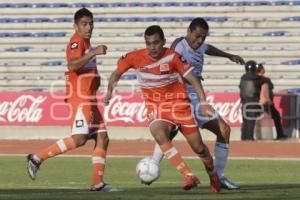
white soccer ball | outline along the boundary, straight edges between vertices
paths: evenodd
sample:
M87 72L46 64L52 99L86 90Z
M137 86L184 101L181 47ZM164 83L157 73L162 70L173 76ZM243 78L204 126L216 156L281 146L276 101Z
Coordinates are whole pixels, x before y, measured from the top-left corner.
M141 183L149 185L160 177L160 166L158 162L154 159L151 157L145 157L139 161L136 167L136 173L139 178L141 181Z

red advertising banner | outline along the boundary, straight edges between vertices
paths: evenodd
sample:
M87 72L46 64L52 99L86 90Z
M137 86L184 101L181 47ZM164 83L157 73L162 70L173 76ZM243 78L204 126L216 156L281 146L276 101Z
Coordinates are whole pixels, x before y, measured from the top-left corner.
M38 126L49 125L53 126L58 125L71 125L68 106L64 101L64 93L36 92L0 92L0 125L17 125ZM99 107L105 119L108 126L147 126L146 108L140 93L116 93L111 100L109 105L105 107L102 102L103 94L98 93ZM217 110L227 123L231 126L237 127L241 125L242 119L240 105L239 93L207 93L207 101ZM290 110L289 96L276 96L274 102L280 113L284 115L288 115Z

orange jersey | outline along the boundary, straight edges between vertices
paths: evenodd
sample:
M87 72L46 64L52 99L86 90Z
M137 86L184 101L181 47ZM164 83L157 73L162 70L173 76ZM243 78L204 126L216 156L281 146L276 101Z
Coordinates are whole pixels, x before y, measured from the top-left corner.
M79 70L75 72L71 71L65 72L66 80L66 92L67 100L70 101L82 102L83 101L96 101L96 93L100 85L100 76L98 75L97 68L96 57L94 57ZM67 62L71 62L69 61L80 58L92 50L92 48L89 41L86 40L75 33L71 38L67 46L66 51Z
M118 66L117 70L119 73L123 73L132 67L136 71L139 84L141 88L143 96L145 100L148 111L148 114L153 111L164 110L172 111L173 109L177 111L188 109L189 105L189 101L187 96L185 87L181 80L181 76L184 76L189 73L192 69L189 64L186 63L181 60L180 55L173 50L168 48L164 48L164 53L160 59L155 59L149 56L147 49L143 49L131 52L121 58L118 62Z

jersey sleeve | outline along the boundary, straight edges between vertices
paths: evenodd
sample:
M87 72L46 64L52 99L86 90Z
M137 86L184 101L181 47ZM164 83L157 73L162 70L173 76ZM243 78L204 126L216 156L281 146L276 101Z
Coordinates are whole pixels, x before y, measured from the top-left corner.
M186 62L181 59L179 54L177 53L175 53L175 55L173 59L174 64L173 66L175 70L175 71L180 72L178 73L182 75L181 76L185 77L187 74L193 70L193 68L190 64Z
M117 72L121 74L122 74L127 71L132 67L133 59L132 55L128 54L125 54L127 55L121 57L118 61L117 68Z
M201 46L201 47L203 51L203 53L206 53L208 51L209 47L209 45L205 43L204 42Z
M85 49L84 42L85 41L78 39L80 38L76 38L76 39L71 40L68 45L67 48L67 61L69 62L71 60L77 59L81 58L84 54Z

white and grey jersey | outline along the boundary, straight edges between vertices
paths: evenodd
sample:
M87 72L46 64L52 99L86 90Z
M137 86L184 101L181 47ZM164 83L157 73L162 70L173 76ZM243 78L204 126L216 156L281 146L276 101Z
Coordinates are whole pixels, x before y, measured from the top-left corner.
M198 77L200 77L202 74L203 67L204 61L204 55L205 53L208 49L208 44L204 43L197 49L195 50L191 48L184 37L180 37L182 38L178 38L172 43L171 48L172 48L181 55L183 60L184 60L190 64L194 67L193 72L194 75ZM196 57L196 61L195 59Z

